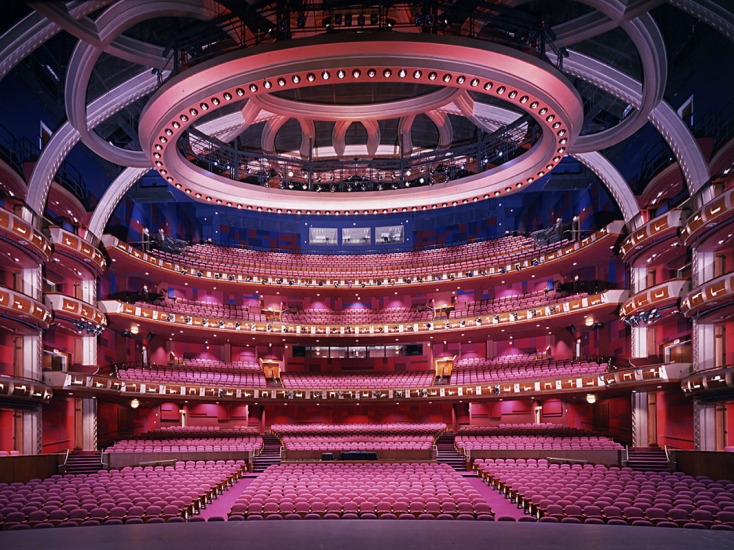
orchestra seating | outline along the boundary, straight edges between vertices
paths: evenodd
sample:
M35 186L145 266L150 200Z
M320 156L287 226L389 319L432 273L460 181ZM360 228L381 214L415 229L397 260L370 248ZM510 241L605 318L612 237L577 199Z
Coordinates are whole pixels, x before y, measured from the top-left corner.
M243 362L226 363L209 360L195 360L181 364L170 364L166 366L137 367L118 370L118 377L123 380L142 381L151 381L163 383L234 386L251 387L267 387L267 382L257 363Z
M507 296L499 298L476 301L460 301L456 303L455 308L449 314L449 318L466 318L484 315L489 315L503 312L542 307L555 305L571 299L577 299L585 297L587 293L578 293L569 297L567 293L554 291L539 291L533 293Z
M431 463L317 463L313 464L291 464L271 466L242 493L230 510L230 518L263 519L276 515L286 519L330 519L403 519L409 515L421 519L447 518L474 519L493 519L490 507L476 489L448 465Z
M272 277L287 281L291 279L328 279L332 277L349 280L356 280L374 277L385 278L395 278L418 277L430 279L440 272L450 271L456 273L485 269L492 266L524 261L556 250L568 244L566 240L540 247L531 237L517 236L507 236L496 239L462 245L409 252L339 256L339 265L335 266L334 255L280 253L228 247L210 244L199 244L186 247L180 255L162 251L152 252L163 260L182 264L193 270L221 270L230 273L238 273L261 277Z
M603 374L607 369L607 364L593 361L561 360L545 359L539 360L533 355L514 355L490 359L474 358L461 359L454 365L450 380L451 385L494 383L529 380L597 375Z
M314 309L300 310L294 313L283 313L281 317L282 322L297 325L311 325L326 324L349 325L395 323L412 323L433 320L433 311L429 309L419 310L415 308L388 308L377 310L365 308L355 308L336 311L325 309Z
M551 522L646 526L705 528L722 525L734 528L734 482L727 480L714 481L704 476L693 477L680 472L639 472L627 467L622 468L588 464L550 464L545 459L477 459L473 465L482 478L526 510Z
M432 371L407 371L403 372L375 373L354 374L298 373L281 373L281 379L284 387L299 389L343 389L398 388L427 387L433 384L436 374Z
M173 466L126 467L119 470L101 470L94 474L55 475L45 480L35 479L26 483L0 484L0 524L3 530L9 530L16 525L35 527L41 524L65 527L129 523L160 523L172 521L181 521L195 513L242 476L244 461L200 461L178 462Z

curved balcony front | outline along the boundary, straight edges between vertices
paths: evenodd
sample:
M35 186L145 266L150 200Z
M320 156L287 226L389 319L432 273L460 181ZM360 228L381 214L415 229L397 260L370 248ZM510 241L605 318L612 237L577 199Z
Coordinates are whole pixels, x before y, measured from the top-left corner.
M498 257L480 249L475 252L476 257L452 259L452 255L477 245L463 245L441 249L437 260L415 265L401 256L402 267L387 267L393 254L381 255L378 262L374 256L351 255L347 256L296 255L259 252L241 249L228 249L227 261L210 258L205 261L200 258L195 261L184 256L170 255L163 257L138 250L110 235L103 236L103 241L118 273L141 274L182 285L195 281L199 284L210 282L226 288L242 288L243 284L259 288L265 285L288 288L319 288L328 287L330 292L351 292L356 288L382 290L386 287L404 287L424 289L431 285L436 286L453 287L458 281L475 279L500 278L508 283L525 280L534 275L539 278L555 274L565 263L578 262L608 261L610 251L623 228L623 222L617 221L577 242L539 251L529 247L512 254ZM294 261L309 263L304 267L293 266ZM251 254L253 259L246 261Z
M623 242L621 246L623 261L628 264L633 264L646 256L651 257L656 257L670 247L676 248L681 245L677 230L681 227L683 210L675 209L653 219L630 234Z
M701 321L714 322L724 318L734 311L734 273L728 273L707 282L695 288L681 300L681 311L686 317L695 318Z
M710 395L725 394L730 395L734 388L734 365L730 365L725 367L710 369L704 371L694 372L684 378L681 383L681 388L683 392L691 395Z
M0 238L1 238L15 245L18 254L30 255L35 259L36 263L44 263L48 261L52 252L52 246L48 239L36 228L20 217L0 207Z
M0 404L5 401L12 406L26 406L36 404L42 404L50 401L53 396L53 392L51 388L40 381L0 374Z
M620 316L624 319L644 319L647 324L663 317L664 310L677 309L681 296L687 293L690 288L690 281L686 279L673 279L644 290L625 301L620 310Z
M86 328L90 332L98 333L106 327L108 323L106 315L96 307L78 299L62 294L49 294L45 294L45 302L54 312L54 316L57 321L63 320L71 323L78 327Z
M612 391L618 386L642 387L665 384L680 380L680 371L687 369L688 365L675 364L641 368L598 375L567 376L540 380L522 380L484 384L413 387L373 387L340 389L335 387L314 388L254 388L202 383L168 383L161 381L124 381L117 378L64 372L49 372L44 374L44 381L59 392L72 392L76 395L115 395L122 398L156 400L234 401L258 404L265 403L279 404L288 403L336 405L354 403L394 403L398 400L405 402L437 402L476 401L538 396L546 397L580 393Z
M702 240L710 233L722 227L731 223L734 218L734 188L717 196L688 218L680 232L681 239L686 246L689 246L698 240Z
M156 309L110 300L99 302L100 308L106 312L113 326L122 331L152 332L158 334L184 335L186 339L197 338L208 339L220 334L241 340L256 338L265 342L278 342L287 337L291 342L318 339L322 342L342 342L346 339L361 339L406 342L418 339L426 339L434 335L443 339L456 339L468 333L477 337L484 337L492 334L496 336L507 330L517 334L525 331L536 332L541 323L585 324L610 320L618 306L626 297L628 291L610 290L605 292L541 307L466 318L452 318L440 321L425 321L406 324L396 323L361 325L297 325L276 321L269 322L245 321L223 318L212 318L161 311Z
M26 295L10 289L0 286L0 316L4 317L22 324L22 325L36 329L48 329L53 318L51 310L44 304Z
M76 278L95 278L103 273L107 266L107 262L103 254L94 246L77 235L58 227L51 227L50 232L54 250L52 261L58 263L63 262L65 267L72 269Z

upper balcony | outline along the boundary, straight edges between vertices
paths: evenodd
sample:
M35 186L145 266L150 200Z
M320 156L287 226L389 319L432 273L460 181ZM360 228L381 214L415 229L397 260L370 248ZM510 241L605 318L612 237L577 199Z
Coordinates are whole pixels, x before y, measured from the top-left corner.
M681 226L683 221L683 212L679 209L675 209L657 217L635 230L622 242L621 249L623 259L626 264L633 265L638 262L650 258L657 259L669 250L681 247L681 242L678 236L678 230Z
M7 401L12 405L24 406L41 404L49 402L53 396L53 391L44 383L34 380L0 374L0 400Z
M87 333L92 333L95 335L101 332L108 324L106 315L96 307L78 299L62 294L49 294L45 294L45 302L54 312L55 319L58 321L66 321L75 327L78 330L86 329Z
M22 293L0 286L0 315L18 323L22 326L29 327L35 330L48 329L53 318L51 310L42 303Z
M4 241L8 244L1 247L0 249L6 252L11 258L18 258L15 263L21 263L20 257L26 257L37 265L48 261L52 252L52 245L42 232L19 216L7 210L0 208L0 241Z
M69 270L70 279L85 279L95 278L103 273L107 266L107 262L103 254L94 246L82 238L60 227L52 227L49 230L53 244L54 252L51 261L61 266L53 266L53 269L60 269Z
M734 311L734 273L729 273L713 279L695 288L682 299L680 311L687 317L695 318L700 321L713 322L721 320Z
M103 241L118 273L144 274L152 279L180 284L196 281L198 285L208 282L240 291L243 285L260 288L265 285L298 289L328 287L330 292L350 292L356 288L376 290L386 287L406 287L424 290L430 286L448 289L454 288L458 281L473 279L500 278L508 283L553 275L567 263L608 261L610 248L614 246L624 224L617 221L575 243L562 242L544 247L536 247L525 238L511 237L479 243L415 252L373 255L323 255L285 254L203 245L189 248L180 255L142 252L110 235L104 235Z
M619 305L626 297L627 290L609 290L599 294L573 297L561 302L540 307L524 308L487 315L408 323L359 324L355 325L314 324L298 325L276 320L270 321L244 321L231 318L177 313L164 311L147 306L134 305L112 300L100 301L100 308L106 312L112 324L122 331L151 332L155 334L171 334L171 337L203 340L219 336L244 341L256 338L263 342L282 342L286 337L293 342L315 339L325 342L364 338L371 341L380 340L406 342L422 339L438 338L455 340L467 333L477 337L498 336L507 330L516 335L523 332L536 333L541 325L575 324L593 326L595 322L603 322L611 319Z
M734 386L734 366L728 364L728 366L704 370L705 371L692 372L681 381L681 388L684 393L695 395L706 395L719 396L730 395Z
M663 317L665 310L678 311L679 300L690 288L690 281L686 279L673 279L644 290L625 301L620 310L620 317L629 324L637 325L640 321L651 323Z
M711 233L719 230L723 227L731 224L734 219L734 188L733 188L717 196L689 217L680 232L681 239L686 246L691 246L694 242L703 240Z

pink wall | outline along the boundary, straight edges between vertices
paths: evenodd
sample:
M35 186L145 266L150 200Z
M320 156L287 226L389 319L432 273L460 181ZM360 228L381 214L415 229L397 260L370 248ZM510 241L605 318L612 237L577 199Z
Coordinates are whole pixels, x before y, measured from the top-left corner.
M675 448L686 449L694 449L693 422L693 404L691 398L679 393L673 393L657 392L657 416L658 446L668 445Z
M492 401L473 402L470 406L470 424L474 426L496 426L501 424L535 423L534 410L537 406L541 407L541 422L566 425L587 430L592 430L592 411L591 406L577 398L573 401L556 399L533 400L529 399L507 399Z
M363 405L359 404L334 407L315 405L302 406L290 404L283 406L266 406L266 427L278 423L314 423L347 424L370 423L374 424L407 422L412 423L442 422L451 425L451 404L430 405L425 403L405 405L375 405L366 403ZM253 410L251 416L255 415Z
M43 427L42 434L42 445L44 453L49 453L62 452L70 448L81 447L81 442L74 442L74 419L75 415L74 398L62 398L58 397L50 401L44 408L42 416Z

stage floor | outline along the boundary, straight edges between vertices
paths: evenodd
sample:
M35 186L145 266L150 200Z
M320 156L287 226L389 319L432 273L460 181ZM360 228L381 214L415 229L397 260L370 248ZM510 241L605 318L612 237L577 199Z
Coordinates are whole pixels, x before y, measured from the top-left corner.
M492 522L444 521L327 520L305 521L283 521L274 523L270 521L86 527L6 532L0 533L0 546L4 550L50 549L71 548L78 550L108 550L235 549L266 548L270 550L315 550L334 549L357 550L445 550L512 548L527 550L558 550L571 548L628 550L658 548L667 550L698 549L734 549L734 533L722 531L621 526Z

